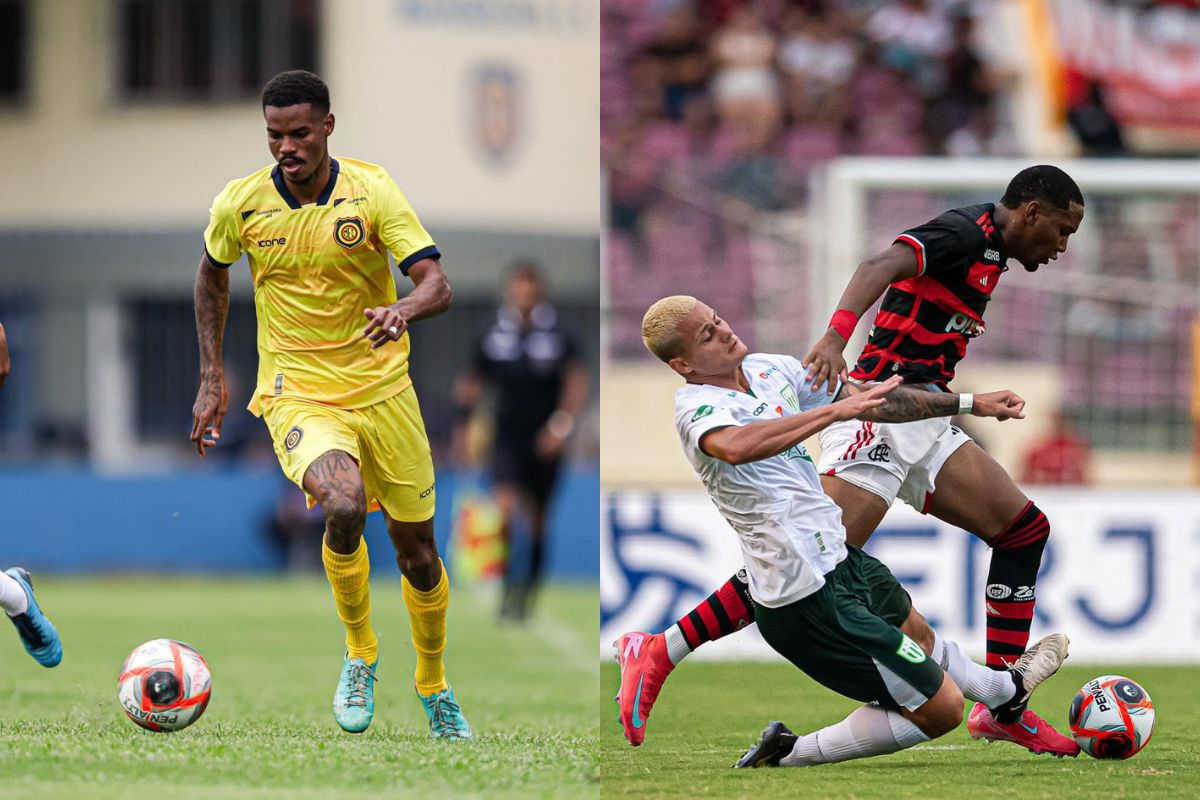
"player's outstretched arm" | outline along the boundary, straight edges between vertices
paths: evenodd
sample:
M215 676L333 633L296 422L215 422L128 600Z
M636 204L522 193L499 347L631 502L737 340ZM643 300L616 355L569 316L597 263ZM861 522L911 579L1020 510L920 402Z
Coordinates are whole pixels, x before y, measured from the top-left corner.
M961 395L929 391L909 386L900 386L886 396L881 404L856 417L863 420L892 423L913 421L962 413ZM974 416L995 418L1000 420L1024 418L1023 410L1025 401L1009 389L995 392L974 395L969 413ZM838 398L839 402L870 390L875 387L849 382L844 384Z
M1023 412L1025 401L1015 393L1009 390L999 391L981 394L975 394L971 415L979 417L989 417L1004 421L1008 419L1023 419L1025 416Z
M229 303L229 279L228 268L214 265L205 254L201 258L194 290L194 302L200 357L200 384L193 410L193 426L190 438L196 444L200 457L204 456L206 447L215 446L220 436L220 428L227 410L228 398L223 368L223 339Z
M701 437L700 447L706 454L735 465L761 460L784 452L836 421L865 417L868 412L884 403L886 396L900 386L902 380L898 376L841 399L837 402L788 417L716 429Z
M452 294L448 281L437 259L428 258L418 261L409 268L408 273L415 285L411 291L392 305L365 309L364 314L370 322L362 335L371 340L373 349L399 339L406 330L410 322L434 316L448 310L452 301Z
M895 242L886 250L860 264L845 289L826 333L814 345L802 361L815 385L827 384L829 394L833 393L837 377L846 378L847 367L843 354L843 350L859 319L881 296L890 284L916 275L918 268L916 254L911 246Z

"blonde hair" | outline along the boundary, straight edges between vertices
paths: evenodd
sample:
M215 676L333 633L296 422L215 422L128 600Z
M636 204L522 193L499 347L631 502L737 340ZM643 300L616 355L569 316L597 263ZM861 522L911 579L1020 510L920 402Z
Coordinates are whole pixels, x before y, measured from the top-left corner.
M695 297L684 295L676 295L663 298L654 303L645 313L642 323L642 338L647 349L662 361L667 362L679 355L682 343L678 333L679 323L690 314L698 301Z

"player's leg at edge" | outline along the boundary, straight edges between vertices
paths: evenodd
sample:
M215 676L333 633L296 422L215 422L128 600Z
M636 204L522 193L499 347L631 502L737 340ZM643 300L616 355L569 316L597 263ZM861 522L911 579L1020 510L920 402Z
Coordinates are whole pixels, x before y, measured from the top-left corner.
M741 570L697 606L662 633L631 632L621 635L613 642L620 671L620 682L616 700L618 707L618 719L631 746L639 746L644 740L649 714L667 677L678 663L703 644L736 632L754 621L753 602L750 597L745 570Z
M402 574L402 590L409 617L412 639L417 658L414 687L428 718L431 734L434 738L450 740L471 740L473 735L452 688L446 680L443 656L446 644L446 619L449 603L449 582L447 572L439 556L434 536L433 518L416 522L398 521L385 513L388 532L396 552L397 563Z
M62 658L62 647L59 635L36 601L30 574L23 567L15 566L0 573L0 605L13 623L26 650L40 665L49 668L59 665Z

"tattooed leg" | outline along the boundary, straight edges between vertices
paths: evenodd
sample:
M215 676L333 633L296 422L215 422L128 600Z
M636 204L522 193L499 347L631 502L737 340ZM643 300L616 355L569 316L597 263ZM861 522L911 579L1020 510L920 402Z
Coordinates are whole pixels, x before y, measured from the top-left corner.
M323 511L326 523L325 543L333 552L345 555L357 551L366 520L367 504L360 471L354 459L344 451L331 450L318 458L310 465L304 476L304 488L317 500Z
M353 682L355 659L373 676L373 668L378 662L378 638L370 623L369 555L362 534L366 519L367 505L360 472L354 459L345 452L331 449L309 465L304 477L304 487L320 503L326 523L322 560L331 587L337 613L346 630L346 657L334 702L334 712L339 724L347 731L362 731L369 723L374 709L370 680L361 687L365 693L356 701L347 681Z

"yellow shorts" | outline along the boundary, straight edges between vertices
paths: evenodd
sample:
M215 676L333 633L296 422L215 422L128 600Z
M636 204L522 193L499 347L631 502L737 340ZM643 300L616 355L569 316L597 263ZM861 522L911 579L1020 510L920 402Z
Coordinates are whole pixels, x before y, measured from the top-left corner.
M425 430L415 390L411 386L392 397L365 408L346 409L288 397L272 398L263 402L263 417L269 427L278 459L287 477L303 489L303 478L310 465L327 452L337 450L347 452L359 465L370 510L384 510L394 520L418 523L433 518L435 505L434 474L429 442ZM316 505L316 499L306 492L309 507Z

